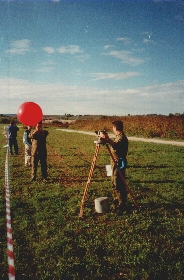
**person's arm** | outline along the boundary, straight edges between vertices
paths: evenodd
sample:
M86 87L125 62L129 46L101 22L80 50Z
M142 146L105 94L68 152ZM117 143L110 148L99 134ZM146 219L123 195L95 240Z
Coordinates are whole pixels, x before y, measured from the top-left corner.
M110 140L108 133L103 133L99 136L102 138L105 140L106 140L106 142L112 146L113 146L114 142L111 138Z
M37 131L39 130L35 130L31 132L30 132L28 136L29 138L33 139L37 139Z
M111 144L109 145L113 146L114 142L112 139L108 138L106 140L108 144Z
M28 141L27 136L28 138L28 133L26 132L24 132L23 139L23 143L26 145L31 146L29 142Z

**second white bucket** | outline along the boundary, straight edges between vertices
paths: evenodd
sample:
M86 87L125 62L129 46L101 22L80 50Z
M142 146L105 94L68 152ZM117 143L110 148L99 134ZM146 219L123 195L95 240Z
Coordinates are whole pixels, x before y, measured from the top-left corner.
M95 209L97 213L106 213L108 212L110 207L109 204L109 198L107 197L99 197L101 198L96 198L95 201Z

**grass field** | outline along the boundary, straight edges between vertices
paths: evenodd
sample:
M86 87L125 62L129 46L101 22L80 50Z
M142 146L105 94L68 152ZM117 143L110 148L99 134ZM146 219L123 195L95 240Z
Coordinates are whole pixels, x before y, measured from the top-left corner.
M173 279L179 280L184 278L183 251L183 213L184 159L183 154L184 148L150 143L134 142L129 143L127 182L142 209L137 209L129 196L128 203L128 211L118 216L113 210L110 178L106 176L105 165L109 163L109 155L104 146L101 147L85 205L83 218L79 220L80 205L95 149L95 137L83 134L63 132L49 126L48 147L48 167L49 179L48 183L42 183L40 169L38 167L38 178L36 182L30 183L30 169L24 167L24 147L22 143L23 128L20 128L18 139L21 155L9 157L10 175L9 181L11 196L10 195L16 279L21 280L50 280L85 279L104 280L108 279L145 280ZM0 176L0 280L8 280L6 232L6 215L4 173L6 152L4 135L0 133L1 154ZM95 212L94 199L102 196L108 196L110 200L110 212L105 214L99 214ZM0 126L1 132L4 126Z

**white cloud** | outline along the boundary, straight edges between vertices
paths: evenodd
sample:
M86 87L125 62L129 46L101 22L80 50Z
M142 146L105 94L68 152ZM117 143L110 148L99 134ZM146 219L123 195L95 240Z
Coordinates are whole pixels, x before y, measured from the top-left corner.
M120 51L116 51L104 52L103 55L107 55L115 57L121 60L122 62L123 63L134 66L136 66L143 63L145 61L141 58L137 57L135 57L131 51L122 50Z
M55 52L54 48L50 47L45 47L44 46L43 51L49 54L53 54Z
M149 44L156 45L156 43L152 40L149 38L150 39L144 38L143 41L144 44Z
M78 54L80 55L76 55L76 57L80 62L84 62L89 59L90 59L91 56L87 54Z
M131 78L136 76L140 76L141 74L137 72L121 72L119 73L94 73L90 74L94 77L93 81L98 80L105 80L109 79L118 80L123 80Z
M23 102L30 101L38 103L41 107L44 114L63 114L67 112L74 114L100 114L113 115L136 114L140 114L159 113L166 114L180 112L178 113L183 113L184 103L184 80L178 81L173 83L159 84L151 86L118 90L104 90L104 89L80 86L66 86L60 83L52 84L36 84L25 80L10 78L0 78L1 98L1 113L16 113L19 107ZM115 79L115 76L111 78Z
M183 95L183 99L184 97L184 80L181 80L176 82L163 84L156 84L152 86L148 86L143 88L141 88L141 94L150 98L152 97L156 97L156 98L165 100L165 102L167 102L167 98L175 100L173 99L177 96Z
M110 48L114 47L114 45L105 45L104 48L104 50L106 50Z
M67 53L69 54L73 54L71 55L78 53L82 53L82 51L78 45L68 45L66 46L61 46L58 48L58 52L63 54Z
M48 67L44 66L46 67L39 68L36 70L37 72L44 73L48 73L52 71L53 70L55 69L52 67Z
M23 39L21 40L13 41L11 44L11 48L6 51L6 53L15 54L19 54L23 55L27 53L27 52L34 51L31 48L31 41L27 39Z
M115 40L120 41L121 41L126 45L130 44L131 43L131 39L128 37L120 37Z
M68 45L66 46L61 46L57 49L55 49L52 47L44 47L42 50L47 53L50 54L52 54L56 52L56 51L60 53L61 54L69 54L74 55L74 53L80 62L84 62L91 57L89 56L91 55L83 54L83 52L78 45Z
M54 63L53 62L49 60L50 61L46 61L42 63L41 62L41 67L37 69L36 68L36 72L48 73L55 69L54 67Z

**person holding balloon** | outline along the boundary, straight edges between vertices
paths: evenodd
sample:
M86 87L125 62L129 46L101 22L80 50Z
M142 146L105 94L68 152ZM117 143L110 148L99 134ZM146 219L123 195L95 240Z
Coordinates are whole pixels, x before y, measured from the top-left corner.
M32 167L31 178L31 182L36 180L36 175L37 171L38 163L40 160L41 167L42 179L43 181L47 181L47 154L46 139L48 135L49 134L47 130L43 130L42 126L42 122L39 122L36 126L35 130L30 132L28 136L29 137L30 137L32 144L31 152L32 160Z
M43 114L42 110L40 106L34 102L30 101L31 102L25 102L20 105L18 109L17 117L21 123L27 126L36 126L35 130L30 132L28 136L31 140L31 162L32 166L31 177L31 182L36 180L36 174L38 166L38 162L40 161L41 167L42 177L43 181L47 181L47 156L46 139L48 134L49 134L47 130L43 130L42 127L42 121Z
M28 136L31 140L32 147L31 148L31 161L32 167L31 178L31 182L36 180L36 176L38 164L39 160L41 165L42 179L47 182L47 156L46 139L48 135L49 134L47 130L43 130L42 127L42 121L43 114L42 110L40 106L34 102L24 102L24 103L20 105L18 111L17 116L20 122L25 125L28 126L36 126L35 130L30 132Z

